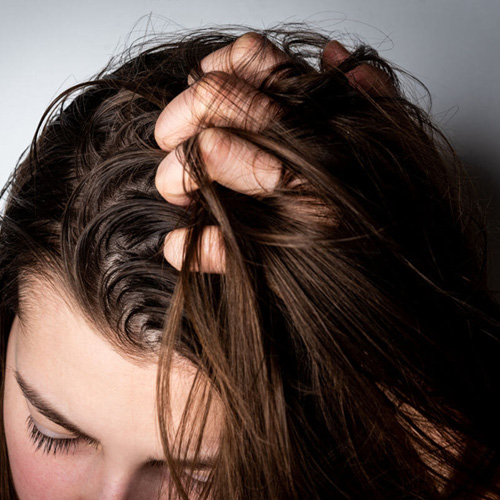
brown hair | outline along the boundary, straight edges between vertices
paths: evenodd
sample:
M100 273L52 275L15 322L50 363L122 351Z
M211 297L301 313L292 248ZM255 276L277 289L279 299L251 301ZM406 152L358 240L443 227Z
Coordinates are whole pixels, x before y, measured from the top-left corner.
M319 56L329 37L299 24L260 31L261 56L269 39L281 47L291 60L278 66L258 89L276 102L283 112L259 133L227 126L227 130L277 157L283 165L283 176L277 190L255 198L233 192L208 180L195 135L183 143L189 171L200 187L187 210L166 203L155 189L155 171L164 154L154 141L154 124L162 109L187 86L188 73L201 77L200 59L237 39L237 29L197 30L128 54L92 79L65 92L48 110L30 151L10 179L8 200L1 224L0 259L0 323L3 361L10 325L17 310L19 285L31 274L57 275L68 287L81 309L126 356L160 355L158 399L166 459L172 475L168 496L234 499L346 498L397 499L489 498L498 491L499 441L500 308L486 284L486 226L473 188L452 148L426 112L403 95L398 70L363 43L338 67L327 66ZM223 407L221 440L216 464L204 490L199 492L173 464L174 450L207 420L207 412L188 412L177 442L171 443L165 431L169 389L167 376L174 351L191 360L211 383L204 396L207 410L215 395ZM221 226L226 250L226 272L222 275L188 272L198 254L201 231L210 224ZM366 62L386 72L395 93L375 96L351 86L345 74ZM178 226L190 227L184 268L179 272L166 263L161 250L165 235ZM2 435L2 499L14 497Z

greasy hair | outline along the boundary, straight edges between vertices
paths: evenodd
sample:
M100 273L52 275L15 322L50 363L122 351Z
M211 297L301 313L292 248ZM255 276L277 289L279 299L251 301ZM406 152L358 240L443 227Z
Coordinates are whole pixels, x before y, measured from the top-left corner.
M197 135L218 109L214 103L196 134L182 143L188 174L200 185L187 208L166 203L155 187L156 169L165 155L153 138L156 119L169 102L187 88L189 73L213 93L213 103L234 99L231 75L203 73L199 62L207 55L237 40L248 28L208 29L170 35L116 59L93 79L65 91L46 112L31 147L11 177L0 232L0 321L3 362L11 323L18 310L20 289L33 278L58 279L96 329L126 357L159 360L158 409L165 455L171 478L162 493L169 498L263 499L445 499L494 498L499 495L500 439L500 308L494 293L487 286L486 224L480 199L450 143L425 110L406 94L402 82L419 83L362 42L336 67L320 57L330 36L301 25L282 25L247 34L257 63L272 41L288 55L290 61L277 65L257 88L277 105L266 128L223 126L226 130L278 159L284 169L277 189L251 197L210 181ZM203 488L174 462L192 441L199 444L214 400L222 407L217 458ZM169 376L174 354L188 359L199 373L177 437L168 434ZM201 235L207 225L219 225L226 248L226 268L223 274L189 271L199 258ZM352 84L346 75L364 63L383 71L393 90L382 95ZM178 272L161 253L165 236L176 227L189 227L183 267ZM15 498L2 430L2 499Z

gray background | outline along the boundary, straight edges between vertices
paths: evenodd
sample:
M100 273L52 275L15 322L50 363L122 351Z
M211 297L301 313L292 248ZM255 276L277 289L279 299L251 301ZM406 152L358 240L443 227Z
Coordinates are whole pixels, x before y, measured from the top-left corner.
M498 93L500 77L500 0L272 0L231 1L227 0L38 0L0 0L0 185L4 183L22 151L28 146L40 117L49 103L59 92L92 75L123 47L128 35L134 40L148 33L228 23L238 23L260 28L284 21L306 21L321 29L330 31L349 46L357 38L373 45L381 55L416 75L429 89L433 97L433 113L477 181L482 196L489 207L490 235L490 284L500 290L500 103Z

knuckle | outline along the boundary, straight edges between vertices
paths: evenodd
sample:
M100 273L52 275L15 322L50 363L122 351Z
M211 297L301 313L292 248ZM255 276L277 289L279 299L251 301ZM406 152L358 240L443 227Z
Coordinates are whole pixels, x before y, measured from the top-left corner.
M220 163L222 159L226 158L229 154L231 146L231 139L229 134L219 129L213 128L208 128L201 131L198 136L199 145L203 159L206 164L215 164Z
M234 74L245 73L245 66L256 58L259 60L265 58L268 50L267 43L267 39L263 36L254 32L248 32L236 40L232 45L229 57L231 70Z
M230 82L230 75L221 71L212 71L207 73L191 87L192 90L197 98L204 102L209 102L218 97L223 88Z
M227 81L231 79L231 75L223 71L219 70L213 70L204 74L198 83L202 86L221 86L227 83Z
M193 115L197 121L210 121L214 116L221 117L230 121L233 116L243 107L248 100L249 89L247 88L247 84L231 74L220 71L212 71L204 76L200 81L193 85L192 96L193 98L191 102Z
M227 85L228 77L226 73L219 71L213 71L206 74L189 89L193 96L192 105L192 110L194 115L197 120L203 120L209 110L218 108L223 98L222 90Z
M258 33L254 32L247 32L236 40L233 45L233 48L236 54L250 52L257 50L263 46L266 42L266 38L262 35Z

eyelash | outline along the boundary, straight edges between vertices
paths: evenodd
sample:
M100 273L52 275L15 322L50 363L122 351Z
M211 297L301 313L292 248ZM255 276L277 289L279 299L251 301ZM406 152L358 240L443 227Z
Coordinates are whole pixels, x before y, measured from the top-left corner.
M62 439L52 438L42 433L37 427L31 415L27 419L27 425L29 437L35 446L37 451L40 450L45 454L53 453L54 455L59 452L68 453L78 445L82 440L86 441L81 435L74 438Z
M194 484L199 486L203 486L207 483L208 479L208 477L203 478L205 479L201 479L198 477L199 471L197 474L196 472L190 473L186 472L184 477L191 479L194 483ZM161 469L166 469L165 462L161 461L155 461L148 462L148 466L152 468ZM204 475L207 476L207 474Z
M68 453L78 445L81 441L88 441L82 436L77 436L74 438L62 439L52 438L42 433L37 427L31 415L27 416L27 425L29 437L35 446L37 451L41 449L43 454L48 454L52 452L54 455L59 452ZM150 467L155 468L164 467L164 463L159 461L151 461L149 464ZM191 475L191 479L200 486L204 485L208 480L199 479ZM88 443L94 445L93 441Z

